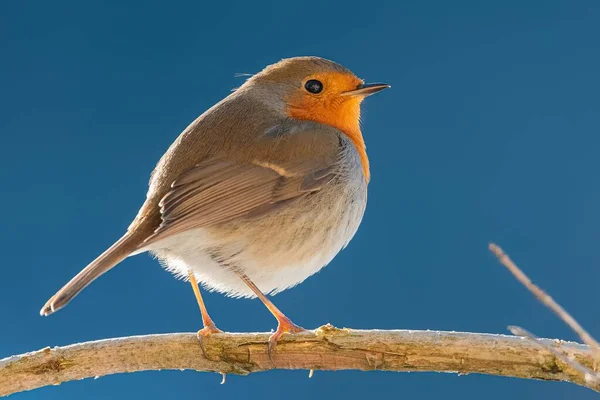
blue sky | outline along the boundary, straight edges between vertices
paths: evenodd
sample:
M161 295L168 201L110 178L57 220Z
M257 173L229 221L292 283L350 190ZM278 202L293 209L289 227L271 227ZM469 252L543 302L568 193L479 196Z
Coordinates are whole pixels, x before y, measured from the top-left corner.
M0 199L2 210L0 288L2 332L0 339L0 357L50 346L117 336L198 330L200 319L190 286L174 279L147 255L131 258L93 284L66 309L45 319L37 314L47 297L123 233L144 198L148 176L161 154L188 123L242 82L235 73L252 73L286 56L318 55L340 62L368 81L387 81L393 88L364 102L363 127L372 167L368 209L359 232L349 246L328 267L299 286L274 297L275 303L299 324L311 328L328 322L343 327L427 329L504 333L508 324L522 325L541 336L575 339L572 333L501 268L487 251L487 242L496 240L544 288L565 306L594 334L600 337L600 324L595 307L600 257L596 249L600 228L600 185L598 181L600 137L600 54L598 50L600 3L593 1L345 1L323 2L143 2L3 2L0 9ZM284 394L287 400L312 396L355 399L373 396L480 399L563 398L592 399L593 393L573 385L474 375L320 372L309 381L305 371L280 371L230 378L224 386L216 374L167 371L103 377L15 395L14 399L160 399L176 395L180 400L212 396L255 398ZM214 293L204 295L214 319L223 330L263 332L275 327L274 321L258 300L233 300Z

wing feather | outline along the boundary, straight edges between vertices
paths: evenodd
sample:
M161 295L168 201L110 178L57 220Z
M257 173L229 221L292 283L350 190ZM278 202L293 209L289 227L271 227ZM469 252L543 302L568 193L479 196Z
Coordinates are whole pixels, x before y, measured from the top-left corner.
M162 222L152 235L146 239L140 248L170 236L192 229L211 226L228 222L241 218L256 218L287 206L306 195L320 190L332 181L338 173L339 146L336 141L330 140L326 143L336 143L325 147L330 150L320 152L321 157L280 160L275 161L253 160L234 160L224 157L215 157L206 160L180 175L172 184L171 190L159 202ZM313 130L308 129L305 137L297 139L299 143L305 142L314 145L316 139L319 135ZM295 136L303 133L294 131ZM268 140L287 140L285 138Z

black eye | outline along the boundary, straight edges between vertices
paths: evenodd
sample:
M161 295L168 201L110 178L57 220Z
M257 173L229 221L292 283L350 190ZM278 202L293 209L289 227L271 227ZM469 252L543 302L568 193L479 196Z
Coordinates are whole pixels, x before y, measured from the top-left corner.
M308 80L305 84L305 89L309 92L314 94L318 94L319 93L323 90L323 85L320 81L312 79L313 80Z

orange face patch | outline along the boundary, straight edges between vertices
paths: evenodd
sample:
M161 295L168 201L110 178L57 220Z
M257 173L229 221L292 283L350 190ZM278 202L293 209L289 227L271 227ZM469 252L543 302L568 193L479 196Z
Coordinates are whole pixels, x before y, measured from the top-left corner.
M364 82L352 75L336 72L326 72L312 75L306 78L299 89L287 101L287 114L293 118L312 121L328 125L338 129L348 136L356 148L360 156L364 175L368 182L370 178L369 162L364 141L360 127L360 106L363 96L345 96L341 94L355 89ZM323 90L317 94L310 93L304 87L304 83L312 79L320 81L323 85Z

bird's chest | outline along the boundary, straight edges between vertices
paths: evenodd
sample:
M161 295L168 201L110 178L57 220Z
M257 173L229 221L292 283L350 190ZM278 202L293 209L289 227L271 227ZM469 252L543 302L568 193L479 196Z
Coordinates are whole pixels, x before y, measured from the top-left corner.
M365 210L366 202L366 187L352 182L337 182L332 186L298 200L296 204L282 212L256 222L250 229L246 225L247 247L250 254L264 263L282 267L288 264L327 264L350 240L357 230Z

